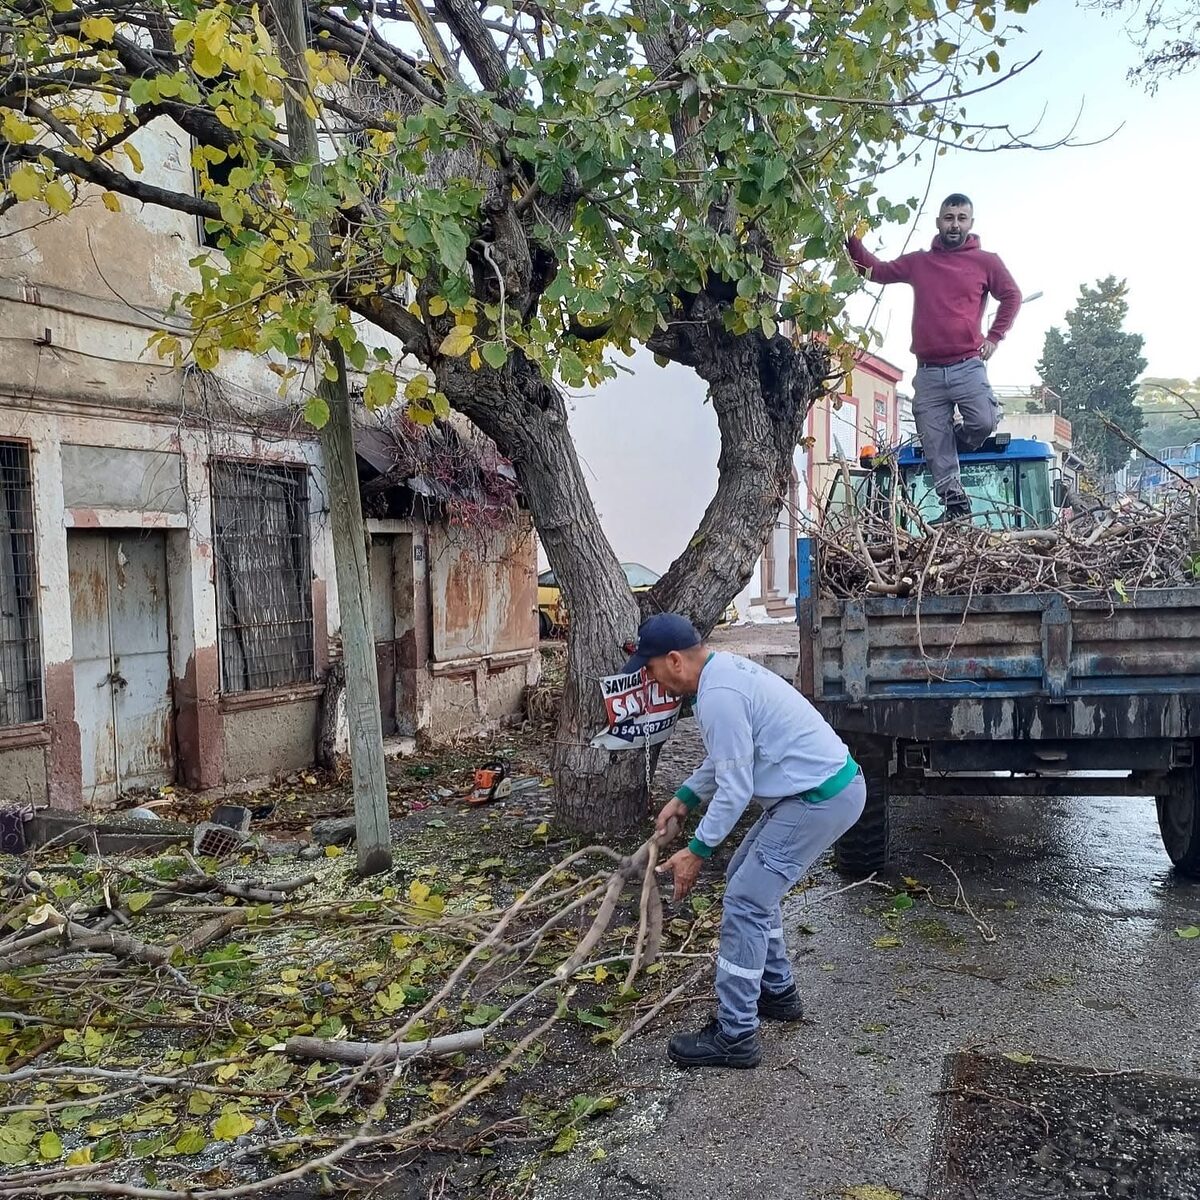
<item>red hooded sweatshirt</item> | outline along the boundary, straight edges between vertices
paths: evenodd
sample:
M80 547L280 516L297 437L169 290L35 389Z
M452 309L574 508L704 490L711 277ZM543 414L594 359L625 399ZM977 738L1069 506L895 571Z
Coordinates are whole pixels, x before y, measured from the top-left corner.
M912 350L920 363L949 364L977 355L982 341L981 326L989 294L1000 301L998 312L986 338L998 344L1011 327L1021 304L1021 292L998 255L982 250L979 238L971 233L959 248L948 249L936 237L929 251L912 252L886 263L870 253L856 236L848 240L848 250L859 272L877 284L904 282L914 287Z

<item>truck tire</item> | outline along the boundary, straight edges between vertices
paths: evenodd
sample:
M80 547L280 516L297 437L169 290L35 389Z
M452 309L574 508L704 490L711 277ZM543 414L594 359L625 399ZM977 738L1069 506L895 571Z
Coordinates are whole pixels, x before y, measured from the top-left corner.
M835 865L839 871L852 876L861 877L883 868L888 862L890 849L889 780L885 770L877 772L865 771L866 801L861 818L834 845Z
M1189 877L1200 879L1200 772L1194 769L1172 773L1168 790L1156 797L1158 822L1164 847L1173 864L1180 873Z

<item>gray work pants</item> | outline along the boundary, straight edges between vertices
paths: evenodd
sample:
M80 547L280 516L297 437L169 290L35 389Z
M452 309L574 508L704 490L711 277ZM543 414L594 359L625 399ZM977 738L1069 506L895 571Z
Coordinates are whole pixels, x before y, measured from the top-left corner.
M716 977L719 1026L727 1036L738 1036L758 1027L757 1003L761 989L779 993L789 988L794 981L785 946L781 901L813 864L862 814L867 793L861 771L842 791L825 800L813 803L798 796L781 799L755 823L740 845L727 869Z
M913 418L935 490L944 503L965 500L960 477L958 453L976 451L996 427L999 415L998 406L989 384L983 359L977 357L949 366L924 366L918 368L914 382ZM961 425L955 429L954 414L956 407L962 419Z

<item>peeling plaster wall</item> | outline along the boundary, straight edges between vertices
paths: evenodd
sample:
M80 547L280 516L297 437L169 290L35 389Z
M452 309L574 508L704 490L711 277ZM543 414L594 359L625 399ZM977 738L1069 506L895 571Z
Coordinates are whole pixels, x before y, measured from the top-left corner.
M224 713L225 743L224 775L226 785L251 784L312 765L320 698L309 695L286 703L250 708L233 708Z
M255 745L233 736L233 752L228 748L230 717L221 711L208 461L228 456L307 464L310 469L310 522L317 671L323 670L328 654L327 629L337 626L336 593L323 576L332 563L325 479L317 443L308 440L268 438L233 429L181 427L178 423L41 403L21 408L0 381L0 437L28 440L31 449L45 690L45 748L9 747L12 731L0 731L0 786L8 794L71 808L82 807L80 741L76 713L67 556L69 532L74 529L166 529L177 776L188 787L201 789L239 782L248 770L240 747ZM293 702L298 716L276 718L271 727L280 731L279 768L289 770L312 762L314 702L307 697ZM275 749L265 755L260 741L255 779L267 774Z
M13 748L0 748L0 802L26 804L30 803L37 807L45 805L48 799L47 782L48 778L46 749L41 746L25 746Z
M51 221L38 203L19 204L0 216L0 437L29 440L34 491L45 703L45 721L17 732L0 730L0 783L64 807L81 807L81 773L68 586L68 534L72 529L165 530L176 760L178 779L192 789L214 788L311 763L317 703L313 692L274 704L221 696L208 463L223 456L309 465L315 669L319 678L341 633L325 478L318 442L299 417L300 401L313 382L306 364L280 394L279 355L227 354L213 372L176 368L147 350L148 338L160 328L187 334L179 319L166 312L175 294L193 291L199 278L188 262L203 251L197 219L122 199L119 214L104 208L97 190L85 187L78 208ZM427 567L445 529L421 530L413 539L413 556L395 576L410 601L394 635L398 733L429 729L440 706L442 727L457 731L518 711L523 687L538 675L532 543L527 534L494 549L507 559L486 581L472 580L469 560L458 556L455 581L441 577L436 594ZM164 121L154 121L133 138L146 166L141 178L166 188L191 192L190 141ZM460 683L436 684L432 675L433 612L470 594L474 612L460 606L443 625L443 664L457 671L474 643L483 661L465 668L471 700ZM363 341L400 352L395 340L364 326Z
M526 690L540 678L536 605L536 549L529 519L521 515L515 527L496 532L472 532L437 521L367 521L373 539L394 538L393 581L377 568L373 573L373 600L377 630L388 625L378 617L381 609L394 604L395 709L400 736L424 734L439 742L473 735L521 714ZM389 654L388 648L377 640L377 658Z

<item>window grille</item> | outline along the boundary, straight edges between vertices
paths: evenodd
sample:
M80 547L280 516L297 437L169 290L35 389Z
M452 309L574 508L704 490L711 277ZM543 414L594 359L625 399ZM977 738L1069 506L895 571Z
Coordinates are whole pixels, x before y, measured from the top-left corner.
M22 442L0 441L0 727L40 721L43 717L42 672L33 500L29 447Z
M314 674L312 601L307 469L236 461L218 461L212 467L215 554L217 571L219 641L224 692L239 692L278 688L312 681Z

